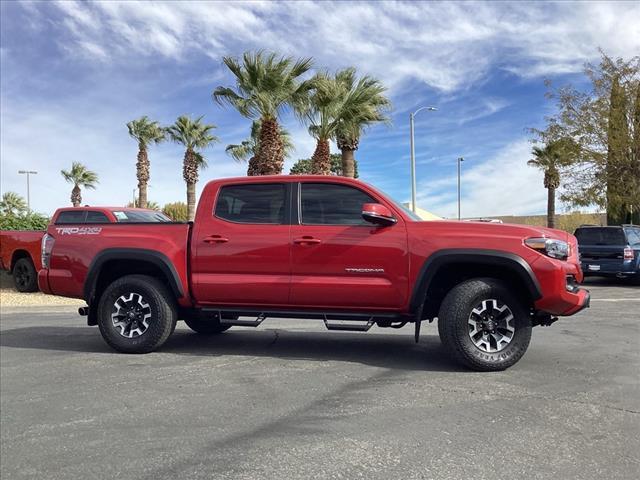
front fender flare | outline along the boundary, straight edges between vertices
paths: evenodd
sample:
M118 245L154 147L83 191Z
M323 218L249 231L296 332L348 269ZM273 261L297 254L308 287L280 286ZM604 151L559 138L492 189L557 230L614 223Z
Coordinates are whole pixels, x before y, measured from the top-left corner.
M542 292L538 281L529 264L520 256L510 253L497 250L479 249L443 249L435 252L426 259L419 272L411 297L410 308L411 312L417 312L424 300L429 285L442 266L454 263L459 264L471 263L476 264L485 264L489 266L496 266L507 268L518 276L525 286L534 301L542 298Z

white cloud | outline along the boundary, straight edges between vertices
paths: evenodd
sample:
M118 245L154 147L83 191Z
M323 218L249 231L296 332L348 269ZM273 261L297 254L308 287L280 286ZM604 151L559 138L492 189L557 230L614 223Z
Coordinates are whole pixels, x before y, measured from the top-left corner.
M546 191L543 186L543 174L537 169L527 166L526 161L530 158L531 144L524 138L506 146L492 158L477 164L469 160L462 163L461 187L462 217L477 217L503 215L524 215L538 213L545 210L546 203ZM457 213L457 186L456 163L451 163L451 176L420 182L418 189L417 204L426 209L445 217L455 217Z
M321 65L336 67L354 64L363 71L379 76L394 90L411 81L423 82L443 92L451 92L478 82L494 64L523 77L580 71L585 61L596 59L598 45L612 55L631 56L640 51L640 4L636 2L540 2L492 3L414 2L410 3L316 2L153 2L98 2L87 4L66 1L56 4L65 20L60 25L67 30L79 50L102 48L115 61L128 60L131 55L160 56L180 60L194 53L219 58L222 54L239 53L244 49L269 48L297 55L313 55Z
M70 185L66 183L60 174L60 169L70 167L72 161L79 161L98 173L101 182L96 190L83 190L83 203L95 205L124 205L131 200L137 182L134 174L137 150L136 143L126 135L125 123L129 120L126 115L115 110L103 109L99 116L91 115L92 108L48 108L45 112L37 106L31 107L23 103L15 102L8 106L3 102L1 131L2 141L2 165L0 192L14 191L26 197L26 179L16 171L25 168L37 171L37 175L31 177L31 204L35 211L51 214L56 208L69 205ZM179 145L164 144L160 146L152 146L149 153L152 169L148 198L161 204L186 200L185 186L182 177L183 150ZM204 152L210 167L201 172L198 193L209 179L245 175L247 166L229 160L222 148L215 148ZM37 141L32 140L36 131Z

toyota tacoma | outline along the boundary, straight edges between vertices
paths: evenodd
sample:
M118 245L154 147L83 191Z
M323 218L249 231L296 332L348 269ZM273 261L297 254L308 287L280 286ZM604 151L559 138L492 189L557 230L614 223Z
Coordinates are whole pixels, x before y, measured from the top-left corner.
M368 184L347 177L305 176L248 177L210 181L203 190L193 223L50 225L42 241L42 268L39 272L39 287L46 293L84 299L88 305L79 309L90 325L97 325L104 339L115 351L144 354L162 347L180 319L194 331L204 335L219 334L233 326L257 326L269 316L323 320L328 329L365 331L372 327L398 328L412 322L417 342L422 321L437 321L440 338L451 355L462 364L479 371L502 370L516 363L526 352L534 325L550 325L560 316L572 315L589 305L589 292L579 286L582 276L575 237L559 230L516 225L447 221L421 222L414 214Z

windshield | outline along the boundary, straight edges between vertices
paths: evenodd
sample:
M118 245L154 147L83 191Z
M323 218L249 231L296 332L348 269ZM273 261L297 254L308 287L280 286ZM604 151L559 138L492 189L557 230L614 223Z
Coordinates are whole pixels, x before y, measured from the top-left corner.
M153 223L172 222L172 220L161 212L137 210L117 210L112 212L118 223Z
M627 243L623 232L621 228L601 227L602 228L592 227L587 228L580 228L576 230L575 235L580 245L624 245Z
M385 192L377 188L376 190L382 194L386 198L384 199L391 203L397 208L403 211L411 220L418 221L422 221L422 219L408 207L397 201Z

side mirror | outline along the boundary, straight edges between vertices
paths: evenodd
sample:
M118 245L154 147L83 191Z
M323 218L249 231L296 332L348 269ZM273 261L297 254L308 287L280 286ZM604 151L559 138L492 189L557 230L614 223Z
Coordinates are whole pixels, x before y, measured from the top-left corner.
M362 216L365 221L378 225L385 226L389 226L397 223L397 219L393 215L391 211L385 205L374 203L365 203L362 208Z

